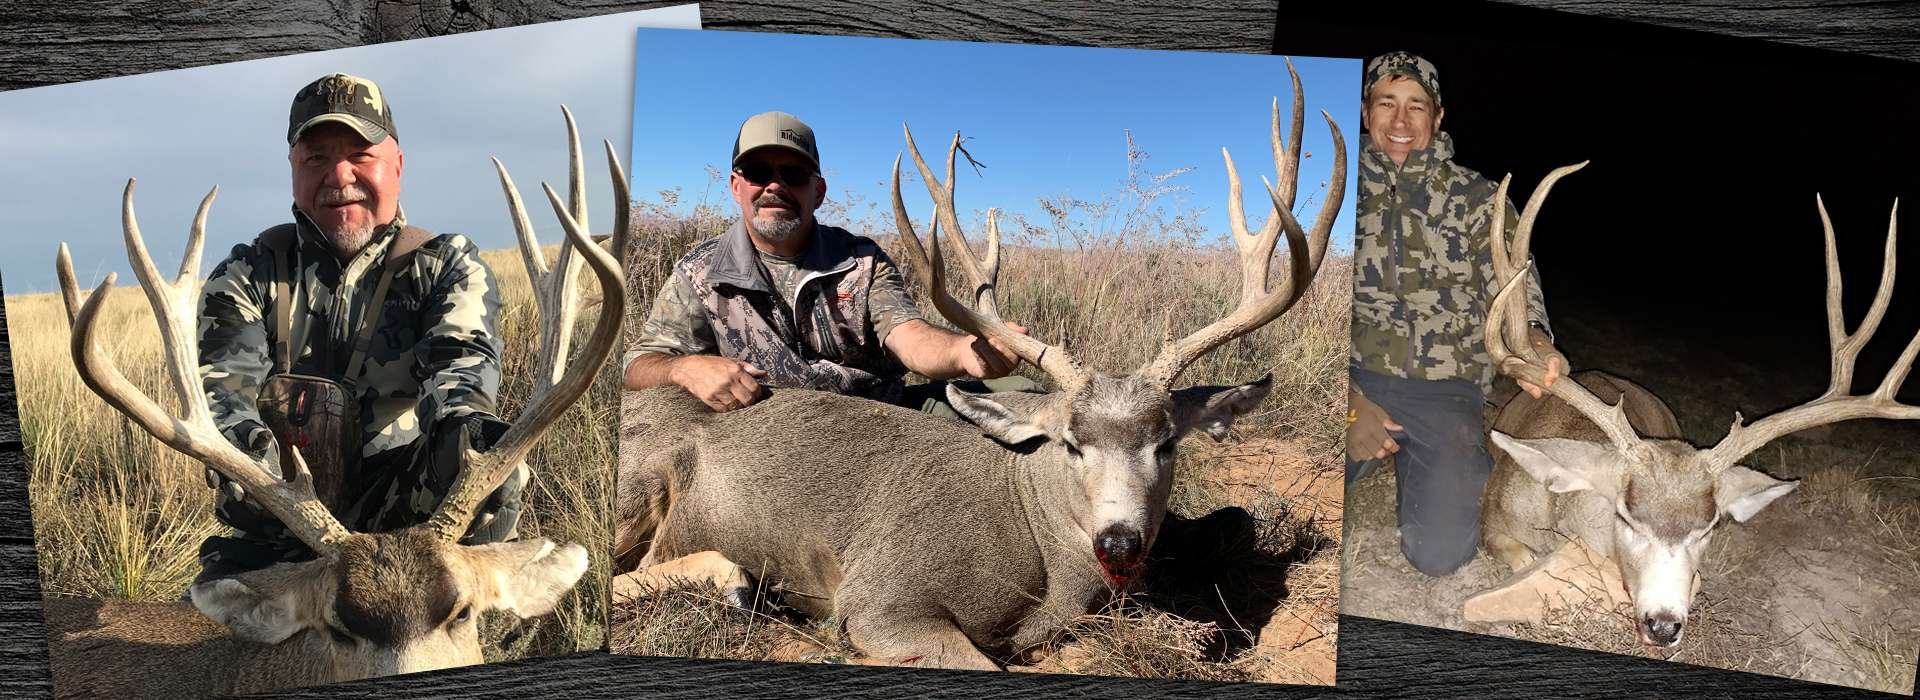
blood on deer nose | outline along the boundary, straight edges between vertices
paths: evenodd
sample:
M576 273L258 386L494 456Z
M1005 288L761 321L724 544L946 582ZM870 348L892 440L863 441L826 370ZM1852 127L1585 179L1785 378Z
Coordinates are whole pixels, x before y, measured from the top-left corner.
M1672 646L1678 642L1684 622L1666 613L1658 613L1647 617L1643 621L1644 633L1648 642L1660 646Z
M1142 535L1137 529L1122 525L1112 525L1100 531L1094 538L1096 555L1107 577L1116 583L1122 583L1134 576L1144 556Z

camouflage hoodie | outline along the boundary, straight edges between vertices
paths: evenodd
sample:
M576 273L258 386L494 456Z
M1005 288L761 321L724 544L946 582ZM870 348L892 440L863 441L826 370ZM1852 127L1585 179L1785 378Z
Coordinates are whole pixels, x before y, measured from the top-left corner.
M450 416L474 412L497 414L495 399L500 383L501 344L496 328L501 300L495 278L472 242L458 234L439 235L422 244L393 278L358 376L343 377L389 246L404 223L403 215L374 233L371 243L344 266L311 221L295 209L296 243L288 252L288 268L294 272L291 324L296 347L292 372L338 379L359 398L364 457L411 445L433 423ZM275 332L274 252L258 237L252 243L237 245L212 273L204 289L200 309L201 376L216 424L229 440L242 447L266 445L270 465L279 463L255 402L261 386L273 369L278 339Z
M904 322L922 317L906 292L896 266L875 241L836 227L817 224L804 251L792 264L793 284L773 284L743 225L737 220L726 233L698 244L680 259L646 320L626 351L624 365L643 352L676 355L712 354L744 361L767 372L766 385L816 389L892 402L901 398L905 368L883 347L886 336Z
M1484 348L1486 312L1494 293L1490 223L1497 184L1454 162L1451 140L1443 131L1429 148L1414 151L1398 166L1369 140L1363 141L1357 217L1351 365L1357 368L1397 377L1427 380L1466 379L1489 391L1495 374ZM1536 266L1529 282L1527 305L1530 320L1550 333ZM1508 198L1505 229L1510 235L1517 225L1519 209Z

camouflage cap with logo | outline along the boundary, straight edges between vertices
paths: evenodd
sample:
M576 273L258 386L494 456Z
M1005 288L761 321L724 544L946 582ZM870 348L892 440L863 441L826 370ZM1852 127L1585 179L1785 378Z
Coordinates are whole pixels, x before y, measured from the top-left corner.
M1373 58L1368 62L1364 76L1366 89L1370 90L1380 79L1389 75L1401 75L1416 81L1427 93L1436 108L1442 105L1437 68L1428 60L1405 51L1396 51Z
M819 156L813 131L810 126L791 114L775 111L754 115L742 124L733 148L731 162L737 166L742 156L753 150L764 147L779 147L789 149L806 157L817 172L819 168Z
M368 142L376 145L391 135L398 138L390 107L375 83L367 79L341 73L334 73L322 77L302 88L295 96L290 111L288 142L291 146L309 129L322 123L335 122L347 125Z

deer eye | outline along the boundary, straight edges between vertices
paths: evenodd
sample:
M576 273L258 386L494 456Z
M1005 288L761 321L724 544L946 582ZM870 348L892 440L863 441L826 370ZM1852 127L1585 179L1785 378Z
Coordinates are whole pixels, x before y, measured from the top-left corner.
M461 607L453 619L454 624L463 624L469 621L472 616L472 605L467 605Z

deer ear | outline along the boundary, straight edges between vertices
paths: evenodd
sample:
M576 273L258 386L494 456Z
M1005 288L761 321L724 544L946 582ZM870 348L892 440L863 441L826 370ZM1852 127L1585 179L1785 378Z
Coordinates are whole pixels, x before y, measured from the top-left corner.
M1491 435L1493 444L1505 451L1521 469L1552 492L1559 493L1593 490L1609 498L1617 495L1618 465L1611 447L1593 442L1560 438L1518 439L1494 430Z
M1047 431L1001 403L985 397L966 393L949 383L946 390L950 405L958 412L980 428L986 435L1009 445L1017 445L1038 437L1048 437Z
M322 574L326 563L322 560L277 564L264 570L195 584L188 589L194 606L208 617L231 629L237 638L264 644L276 644L307 627L319 625L320 621L311 612L323 586L329 585L331 578Z
M1253 409L1267 397L1272 387L1272 374L1255 382L1236 386L1201 386L1173 391L1173 419L1176 432L1182 434L1191 430L1200 430L1216 441L1223 440L1228 434L1228 429L1237 417Z
M1794 490L1799 484L1798 480L1789 481L1777 479L1746 467L1735 465L1720 474L1715 485L1715 500L1718 507L1739 522L1744 522L1778 498Z
M478 567L481 572L492 574L496 585L494 601L482 603L484 608L507 611L521 618L537 617L551 612L565 595L573 589L588 567L586 548L576 544L558 546L544 539L472 546L467 548L470 556L488 561Z

